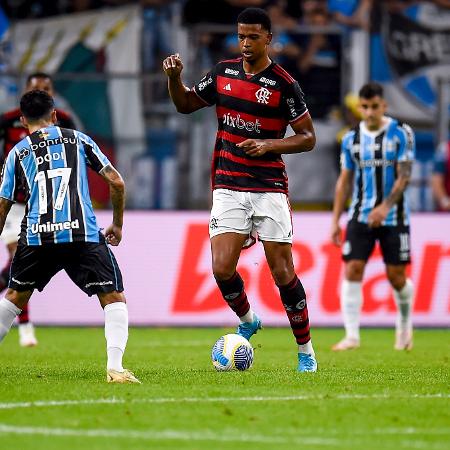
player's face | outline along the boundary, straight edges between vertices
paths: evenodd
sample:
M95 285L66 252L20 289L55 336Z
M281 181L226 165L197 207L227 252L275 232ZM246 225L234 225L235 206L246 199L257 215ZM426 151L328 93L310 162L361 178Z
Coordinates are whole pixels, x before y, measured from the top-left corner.
M244 24L238 23L238 33L239 47L242 55L245 61L252 63L263 57L267 56L268 48L273 35L266 30L259 24Z
M28 92L32 90L41 90L47 92L50 96L54 97L54 91L52 82L49 78L41 77L33 77L26 86L25 92Z
M383 117L385 113L387 108L387 104L383 98L379 96L376 96L370 99L362 98L359 99L359 110L364 121L369 129L376 130L381 127L383 121Z

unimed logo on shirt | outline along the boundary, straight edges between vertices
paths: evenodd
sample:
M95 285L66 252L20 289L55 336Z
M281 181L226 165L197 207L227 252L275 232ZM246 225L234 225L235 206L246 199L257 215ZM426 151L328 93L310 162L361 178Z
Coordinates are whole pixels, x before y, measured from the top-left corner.
M32 224L30 228L31 228L31 232L35 234L39 233L48 232L60 231L72 229L79 229L79 221L80 220L76 219L72 221L57 222L57 223L46 222L45 224Z

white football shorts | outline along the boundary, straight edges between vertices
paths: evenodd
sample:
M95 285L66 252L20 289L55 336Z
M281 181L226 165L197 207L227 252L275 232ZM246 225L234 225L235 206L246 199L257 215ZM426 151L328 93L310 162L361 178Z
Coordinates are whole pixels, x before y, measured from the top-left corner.
M215 189L213 193L213 202L210 219L209 228L210 238L225 233L231 232L252 235L256 234L261 241L271 241L285 243L292 243L293 230L290 205L286 194L271 192L242 192L225 189Z
M25 205L20 203L14 203L11 207L5 222L4 228L0 236L0 238L6 245L14 243L17 243L21 229L21 223L25 214Z

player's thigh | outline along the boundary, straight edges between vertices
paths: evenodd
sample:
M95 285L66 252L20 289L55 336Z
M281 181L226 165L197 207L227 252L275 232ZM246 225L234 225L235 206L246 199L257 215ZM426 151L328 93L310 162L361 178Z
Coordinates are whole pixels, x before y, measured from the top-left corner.
M384 261L386 265L402 265L410 263L410 231L409 226L384 226L380 231L379 241Z
M247 239L247 235L237 233L227 232L215 236L211 238L212 267L215 277L219 279L228 279L234 274L243 245Z
M0 238L6 245L17 243L21 229L21 223L25 214L25 205L16 203L12 205L12 206L5 221L4 227L2 232Z
M213 202L211 212L209 227L210 238L226 233L235 233L248 235L252 230L252 223L251 218L252 212L250 203L247 199L247 193L234 191L226 189L218 189L213 191Z
M102 235L99 243L88 242L82 243L73 243L68 247L66 251L64 268L71 280L83 291L89 296L96 295L100 293L122 292L124 290L121 271L114 255L105 241Z
M256 231L260 240L268 243L268 241L282 243L291 244L293 232L291 211L288 199L286 195L281 193L266 192L268 193L252 193L251 196L254 209L253 220L253 227Z
M346 263L355 260L360 260L366 262L372 253L375 245L377 236L376 231L370 228L367 224L352 220L348 222L344 242L342 246L342 258Z
M11 263L10 276L8 287L19 292L27 291L37 289L41 292L53 276L62 268L58 254L58 250L57 245L35 246L19 245Z

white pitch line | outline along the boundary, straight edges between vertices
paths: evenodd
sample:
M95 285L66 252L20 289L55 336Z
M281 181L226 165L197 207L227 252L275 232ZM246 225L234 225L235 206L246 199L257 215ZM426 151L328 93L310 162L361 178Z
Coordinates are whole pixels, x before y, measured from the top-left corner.
M375 434L368 431L353 433L351 437L340 438L336 436L332 438L308 437L287 437L249 434L227 433L214 433L209 430L194 431L164 430L123 430L101 429L81 429L26 426L17 426L0 423L0 434L35 435L66 437L70 436L92 438L117 438L154 441L172 441L227 442L269 444L279 444L321 446L342 446L342 444L351 442L352 446L361 440L354 435L367 435ZM446 443L432 442L426 442L417 439L413 441L403 440L398 443L401 447L409 449L413 448L420 449L434 450L447 449ZM326 431L338 434L338 430L331 429ZM401 429L397 429L397 434L402 434Z
M8 402L0 403L0 409L12 409L42 407L75 406L80 405L111 404L149 404L172 403L178 403L182 402L189 403L254 402L278 402L291 401L314 400L331 400L380 399L450 399L450 394L436 393L438 394L421 394L401 395L375 394L371 395L357 394L338 394L333 396L325 395L307 395L289 396L267 397L260 396L246 397L182 397L178 398L174 397L130 399L115 398L75 400L59 400L20 402Z
M326 438L311 438L305 437L292 439L281 437L250 434L252 435L240 434L226 435L222 433L213 433L209 430L205 430L194 432L190 432L175 430L152 431L128 430L96 429L51 428L47 427L15 426L0 423L0 433L7 434L58 436L64 436L118 438L148 440L167 440L229 442L250 442L264 444L285 444L324 445L335 446L339 444L339 440Z

